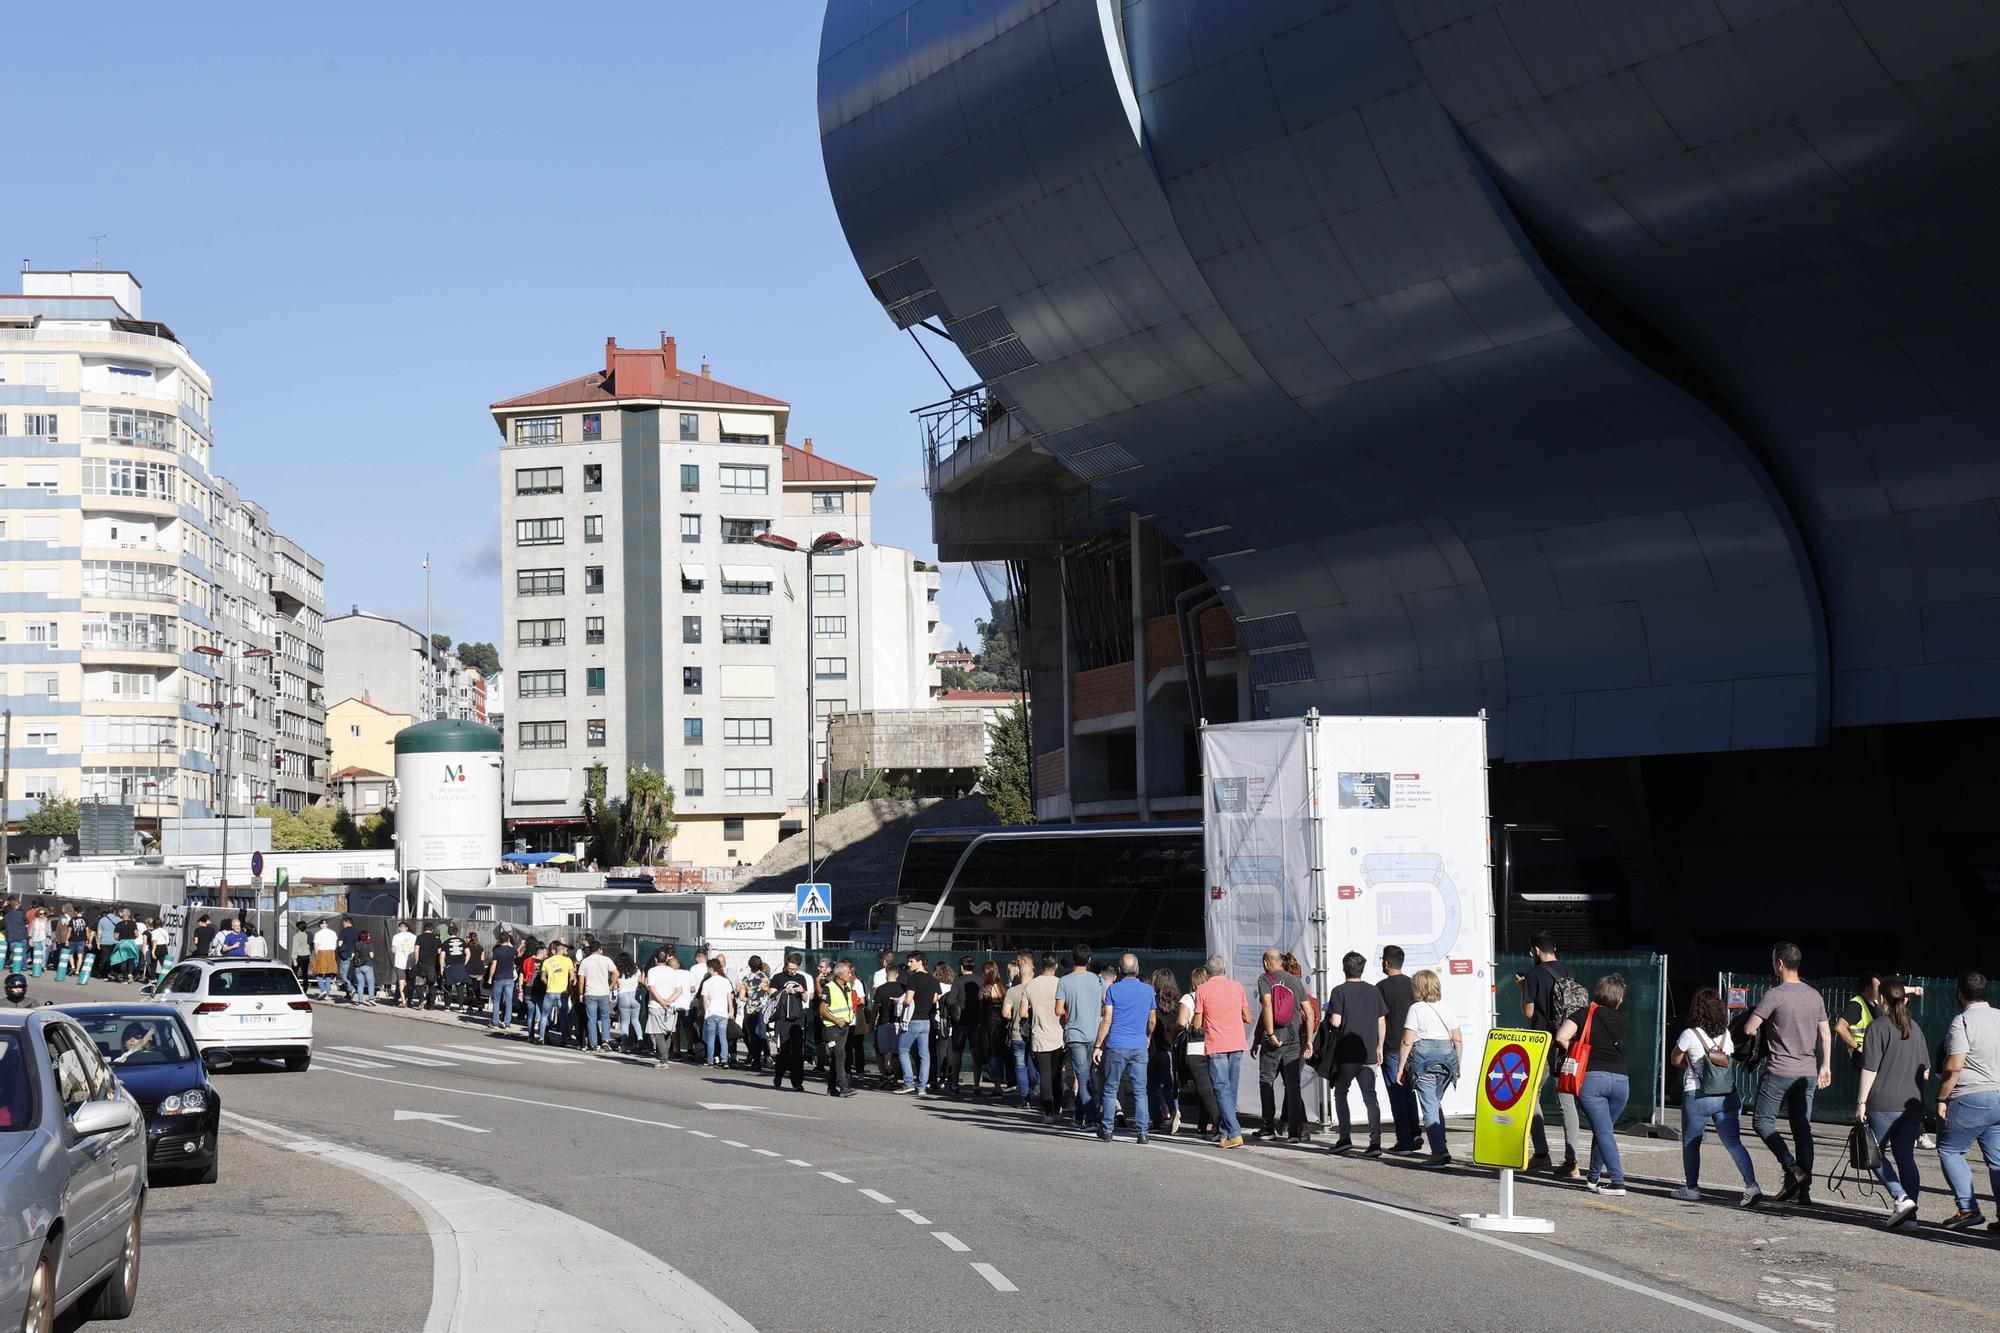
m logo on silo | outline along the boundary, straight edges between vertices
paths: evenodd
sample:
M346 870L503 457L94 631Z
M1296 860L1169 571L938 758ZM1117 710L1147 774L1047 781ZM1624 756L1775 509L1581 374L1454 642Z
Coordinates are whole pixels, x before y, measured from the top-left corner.
M463 764L453 765L448 763L444 767L446 786L455 783L461 783L465 781L465 772Z

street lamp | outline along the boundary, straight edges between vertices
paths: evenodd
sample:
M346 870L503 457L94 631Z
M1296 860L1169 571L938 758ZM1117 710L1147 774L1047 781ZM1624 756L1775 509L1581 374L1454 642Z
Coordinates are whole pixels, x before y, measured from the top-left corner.
M804 547L791 539L767 531L756 536L755 543L770 549L794 554L803 553L806 561L806 723L806 751L808 760L807 815L808 852L806 882L816 882L816 822L818 763L816 751L816 682L813 560L816 556L840 554L860 548L864 543L830 531L813 538ZM808 923L808 948L816 950L821 946L821 932L817 923Z
M228 699L201 704L205 709L221 715L219 724L224 726L225 755L222 806L222 837L220 883L221 897L227 899L228 881L228 845L230 805L233 792L234 731L232 713L244 705L234 699L238 686L238 664L245 659L269 658L273 655L270 649L252 648L233 654L212 646L204 645L195 648L195 652L216 659L226 658L229 662Z

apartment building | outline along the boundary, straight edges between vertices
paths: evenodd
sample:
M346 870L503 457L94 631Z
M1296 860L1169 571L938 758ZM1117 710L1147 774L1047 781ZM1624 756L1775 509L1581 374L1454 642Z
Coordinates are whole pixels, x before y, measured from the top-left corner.
M628 763L662 769L676 793L675 861L709 866L752 862L802 822L813 772L824 761L825 717L854 708L926 706L937 678L931 658L938 574L905 550L872 544L873 477L786 441L789 404L679 367L675 339L663 336L658 347L624 348L607 339L602 370L491 406L502 439L501 494L504 623L510 642L505 698L489 705L506 716L508 831L537 845L564 847L579 834L586 771L602 761L612 796L622 795ZM766 532L804 544L830 530L861 541L861 548L813 562L757 543ZM807 714L808 678L817 693L815 718Z
M222 806L241 814L274 792L276 708L268 699L269 672L245 651L276 648L266 555L273 539L266 510L211 471L211 378L167 324L143 317L141 282L124 271L25 271L17 294L0 295L0 689L15 717L9 818L20 818L45 794L132 804L145 822L164 814L210 815ZM224 698L230 658L237 658L237 696ZM308 780L296 789L302 802L324 794Z
M424 633L392 618L366 612L355 605L349 614L328 619L324 627L327 667L326 683L334 699L362 699L390 712L408 714L417 722L454 719L487 724L486 686L480 673L448 652L428 647Z

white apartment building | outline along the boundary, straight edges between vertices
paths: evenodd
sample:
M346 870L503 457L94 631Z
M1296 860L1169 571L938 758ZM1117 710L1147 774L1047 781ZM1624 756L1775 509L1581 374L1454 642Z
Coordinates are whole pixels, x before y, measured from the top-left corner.
M9 818L24 816L44 793L131 804L146 825L163 815L210 815L220 807L225 728L246 760L228 809L240 814L272 794L274 758L264 744L276 725L276 709L259 703L270 673L259 657L238 661L237 699L223 699L229 657L273 646L274 604L262 553L274 540L265 511L211 473L211 380L166 324L143 318L141 284L129 272L90 271L22 272L19 294L0 295L0 695L14 714ZM301 800L320 799L324 789L301 783Z
M449 652L433 649L427 653L425 634L395 619L363 611L356 604L348 614L325 621L326 683L334 699L360 698L390 712L410 715L417 722L451 718L487 724L486 687L480 673Z
M926 707L937 679L931 661L937 575L906 550L872 544L873 477L785 443L789 405L678 367L675 340L663 336L659 348L622 348L607 339L604 370L492 405L502 439L501 500L506 697L488 705L506 716L508 833L562 849L578 836L587 768L602 761L612 797L621 796L629 762L660 768L676 791L675 861L704 866L752 862L803 821L815 751L823 762L826 715L849 709ZM865 543L859 551L816 559L809 585L805 558L755 544L768 531L801 543L830 529ZM808 672L817 692L817 718L807 719Z

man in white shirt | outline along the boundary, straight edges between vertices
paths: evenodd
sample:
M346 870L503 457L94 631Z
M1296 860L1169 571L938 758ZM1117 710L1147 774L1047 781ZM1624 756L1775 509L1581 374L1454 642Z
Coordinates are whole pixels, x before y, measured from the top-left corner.
M611 1021L611 1003L619 974L616 964L603 952L601 946L594 940L588 944L586 956L579 967L586 1013L585 1050L602 1053L610 1051Z
M646 971L645 984L650 1002L646 1017L646 1030L651 1038L656 1055L655 1068L668 1067L674 1029L680 1013L685 1011L687 1000L686 978L670 948L662 947L655 954L652 966Z
M394 984L398 1007L408 1007L411 976L417 941L409 921L402 921L390 942L391 958L394 975Z

